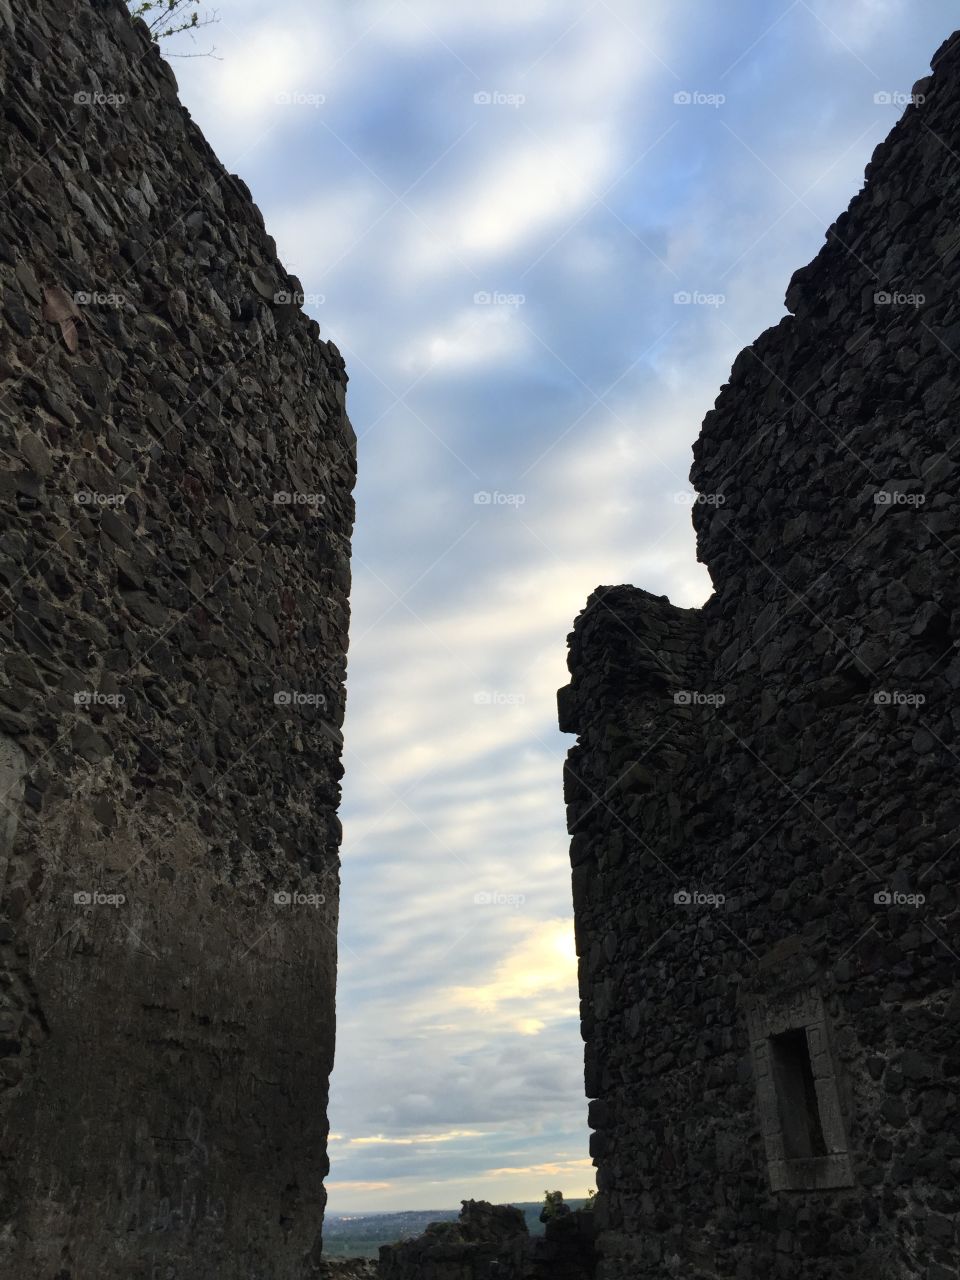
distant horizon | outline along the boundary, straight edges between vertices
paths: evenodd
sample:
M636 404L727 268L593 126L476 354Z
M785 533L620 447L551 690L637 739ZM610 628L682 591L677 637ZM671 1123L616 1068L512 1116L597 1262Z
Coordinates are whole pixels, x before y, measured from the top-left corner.
M325 1218L332 1216L342 1218L388 1216L403 1213L438 1213L459 1212L459 1208L447 1207L414 1208L398 1209L355 1210L336 1212L332 1212L329 1205L325 1210Z
M325 1209L325 1218L332 1217L341 1218L387 1216L404 1213L460 1213L460 1206L439 1206L424 1208L409 1207L405 1208L388 1209L333 1211L328 1203ZM496 1199L489 1203L519 1206L529 1206L543 1203L543 1195L522 1201L518 1198ZM587 1196L564 1196L565 1203L574 1204L587 1200ZM476 1200L483 1197L471 1197Z
M331 1214L329 1205L325 1211L325 1217L332 1216L340 1218L391 1216L402 1213L438 1213L459 1212L458 1209L439 1207L416 1209L411 1208L405 1209L381 1209L365 1211L356 1210Z

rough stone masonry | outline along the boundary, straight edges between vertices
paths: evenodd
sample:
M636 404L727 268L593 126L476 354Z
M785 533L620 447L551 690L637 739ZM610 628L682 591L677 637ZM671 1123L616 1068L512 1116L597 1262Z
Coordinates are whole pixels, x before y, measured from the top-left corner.
M327 1082L333 1055L341 746L356 443L345 413L344 361L298 306L299 283L284 271L246 186L223 169L178 101L173 74L120 0L0 0L0 522L0 853L3 871L0 928L0 1276L8 1280L289 1280L309 1273L318 1253L324 1202Z
M901 120L871 158L865 187L829 231L824 249L789 285L786 317L739 356L694 449L695 529L715 590L701 610L685 610L633 587L600 587L571 634L571 684L560 693L561 727L579 735L565 772L592 1141L600 1191L597 1209L601 1279L955 1280L960 1274L960 1112L960 965L956 879L960 798L960 35L944 43Z

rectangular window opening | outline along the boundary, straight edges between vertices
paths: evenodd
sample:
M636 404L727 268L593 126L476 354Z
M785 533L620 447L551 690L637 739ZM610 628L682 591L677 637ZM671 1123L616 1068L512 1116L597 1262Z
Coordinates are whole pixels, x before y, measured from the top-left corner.
M784 1147L784 1155L787 1160L806 1159L827 1156L827 1151L806 1030L800 1027L769 1037L774 1081Z

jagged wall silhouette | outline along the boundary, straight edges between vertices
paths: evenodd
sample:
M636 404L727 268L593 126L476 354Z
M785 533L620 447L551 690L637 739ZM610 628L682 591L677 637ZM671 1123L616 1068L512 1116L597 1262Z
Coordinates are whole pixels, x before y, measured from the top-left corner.
M682 610L632 587L599 588L575 624L570 653L571 684L560 693L561 727L580 736L565 770L593 1154L598 1167L600 1280L682 1277L949 1280L957 1273L958 1156L957 1081L960 1070L956 864L960 746L960 428L955 407L960 386L960 38L941 47L905 116L871 158L865 188L829 231L825 248L789 285L786 317L739 356L694 449L695 527L716 590L702 610Z

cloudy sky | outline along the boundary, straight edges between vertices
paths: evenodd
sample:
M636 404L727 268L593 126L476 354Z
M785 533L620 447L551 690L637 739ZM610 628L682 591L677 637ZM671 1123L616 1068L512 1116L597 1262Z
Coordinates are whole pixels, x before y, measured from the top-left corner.
M695 551L686 496L691 444L738 351L783 314L784 287L861 184L864 165L957 20L957 5L938 0L553 0L221 0L220 21L197 41L220 59L174 60L183 98L225 164L249 183L286 266L301 278L311 313L344 353L351 377L350 412L360 441L346 757L338 1048L331 1103L330 1211L455 1207L461 1198L537 1199L548 1184L581 1196L590 1185L561 768L568 741L556 730L555 689L566 681L565 636L589 592L600 583L630 582L693 606L711 589Z

